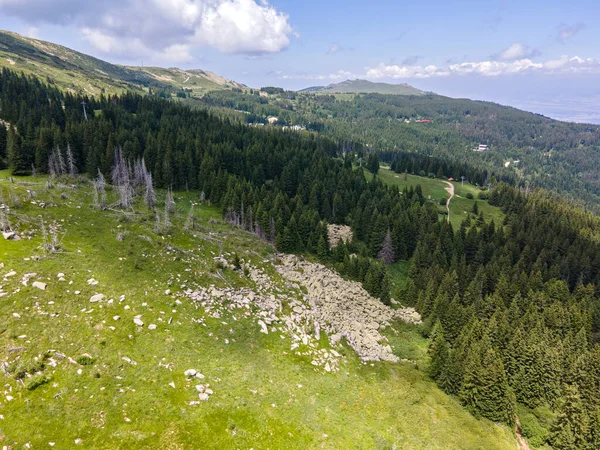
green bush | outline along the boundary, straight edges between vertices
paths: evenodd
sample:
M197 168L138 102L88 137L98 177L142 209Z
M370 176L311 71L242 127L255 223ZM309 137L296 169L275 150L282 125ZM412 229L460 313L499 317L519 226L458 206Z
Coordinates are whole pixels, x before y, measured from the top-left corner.
M26 388L27 389L31 391L44 384L48 383L51 379L51 377L42 373L37 373L25 381L24 384Z
M488 200L489 196L487 192L479 192L478 197L479 199L484 200Z
M466 198L471 200L475 198L474 197L473 194L469 192L469 193L466 194Z
M92 365L94 361L93 357L88 354L83 354L76 358L77 363L84 366L91 365Z

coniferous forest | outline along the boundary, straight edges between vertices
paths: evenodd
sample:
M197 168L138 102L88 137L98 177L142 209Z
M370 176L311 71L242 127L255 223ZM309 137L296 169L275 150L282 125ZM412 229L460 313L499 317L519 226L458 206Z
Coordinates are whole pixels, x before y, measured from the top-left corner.
M355 165L355 156L345 144L309 133L293 133L245 126L166 100L129 94L118 97L85 98L58 91L37 80L4 70L0 77L0 114L9 127L0 126L0 161L15 174L48 173L51 156L72 160L77 170L92 179L101 174L108 178L117 156L131 163L142 158L157 188L188 189L220 206L227 221L272 242L281 252L309 254L333 266L346 277L360 281L369 292L388 304L393 293L403 304L415 306L425 319L425 331L430 338L430 375L445 392L456 396L474 415L515 426L518 403L533 408L545 406L557 414L546 441L556 449L600 449L600 291L600 219L540 190L524 191L514 188L514 178L439 159L433 160L393 155L393 169L399 172L412 171L468 173L471 180L497 180L488 202L504 210L504 223L486 222L482 216L464 221L458 231L439 217L437 206L426 200L419 187L401 192L382 183L376 176L370 183ZM392 292L385 261L411 260L408 283L398 292ZM327 238L327 223L351 225L355 239L330 249ZM379 166L373 155L372 172Z

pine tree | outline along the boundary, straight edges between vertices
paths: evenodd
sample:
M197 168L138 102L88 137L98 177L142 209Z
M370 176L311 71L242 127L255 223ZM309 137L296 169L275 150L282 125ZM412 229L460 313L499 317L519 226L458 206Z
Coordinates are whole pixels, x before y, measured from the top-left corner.
M502 360L497 353L490 345L489 339L485 339L479 342L472 343L467 356L463 381L460 393L461 402L475 415L484 417L494 421L513 425L515 421L515 402L514 395L510 389Z
M430 343L428 353L430 357L430 361L428 373L435 381L439 378L448 363L449 357L449 347L444 335L444 334L441 324L438 319L433 329L430 339Z
M589 430L589 418L582 404L579 392L576 386L572 385L566 385L564 399L558 415L551 429L549 441L556 450L568 450L585 449L587 446L586 440Z

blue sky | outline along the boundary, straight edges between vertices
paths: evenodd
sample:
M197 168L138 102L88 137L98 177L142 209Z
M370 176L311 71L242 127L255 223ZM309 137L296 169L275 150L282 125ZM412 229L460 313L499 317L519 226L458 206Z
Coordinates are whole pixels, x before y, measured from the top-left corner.
M600 28L600 4L591 0L533 0L383 1L359 1L213 0L111 0L83 2L79 0L0 0L0 27L64 45L116 63L203 68L251 86L275 85L293 89L342 81L348 77L398 83L406 82L419 88L451 96L490 100L568 120L600 122Z

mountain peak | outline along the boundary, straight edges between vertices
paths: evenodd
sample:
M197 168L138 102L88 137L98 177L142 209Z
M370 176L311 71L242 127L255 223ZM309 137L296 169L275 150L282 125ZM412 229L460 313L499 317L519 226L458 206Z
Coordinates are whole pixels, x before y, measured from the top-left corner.
M377 93L384 94L407 95L423 95L426 93L405 83L400 84L378 83L362 79L356 79L354 80L346 80L338 83L330 84L326 86L317 86L304 89L298 92L311 92L334 93Z

